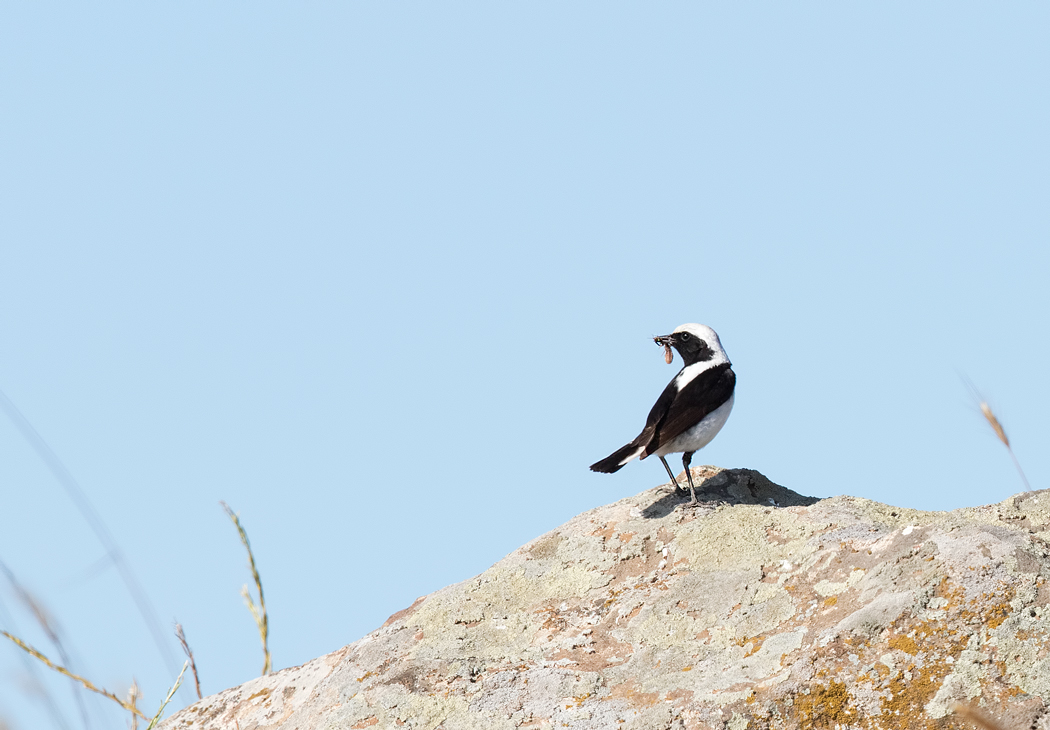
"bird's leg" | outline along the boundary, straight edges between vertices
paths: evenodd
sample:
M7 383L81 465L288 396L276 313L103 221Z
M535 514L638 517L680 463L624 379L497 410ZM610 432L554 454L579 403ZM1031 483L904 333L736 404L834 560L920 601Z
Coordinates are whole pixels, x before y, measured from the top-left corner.
M684 452L682 459L684 468L686 473L690 491L691 499L687 506L694 506L698 504L695 494L694 484L691 475L690 463L694 452Z
M674 487L676 494L684 494L684 491L678 485L677 480L663 456L662 455L658 457L664 466L670 478L670 484Z

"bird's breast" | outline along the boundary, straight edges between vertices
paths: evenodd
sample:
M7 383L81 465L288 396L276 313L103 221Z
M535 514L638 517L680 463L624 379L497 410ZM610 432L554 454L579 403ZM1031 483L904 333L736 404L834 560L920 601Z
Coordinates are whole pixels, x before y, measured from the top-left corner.
M733 407L735 395L731 395L727 401L703 418L695 425L659 448L655 453L661 456L672 453L691 452L701 449L705 446L716 436L726 423Z

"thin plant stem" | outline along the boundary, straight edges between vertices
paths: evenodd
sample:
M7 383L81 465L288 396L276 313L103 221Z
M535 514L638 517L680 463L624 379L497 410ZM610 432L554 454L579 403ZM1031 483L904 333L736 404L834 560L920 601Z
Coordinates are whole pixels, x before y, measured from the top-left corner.
M998 438L1004 445L1008 451L1027 491L1031 491L1031 487L1015 454L1003 427L987 402L982 400L979 405L982 414L992 428Z
M5 574L12 587L21 601L29 610L52 644L57 652L60 660L65 667L69 668L73 667L72 661L64 646L57 627L46 609L22 586L13 573L1 560L0 568ZM83 697L74 685L74 698L85 728L91 727Z
M0 630L1 634L10 640L26 652L43 663L50 668L78 682L87 689L110 699L128 711L144 719L149 719L134 706L121 700L114 694L104 689L98 687L85 678L75 674L64 667L54 663L40 652L19 638L5 631Z
M159 721L166 707L181 685L183 677L190 662L186 659L175 683L171 688L154 717L150 720L149 724L145 730L153 730Z
M134 678L131 685L129 688L126 703L130 706L137 709L137 702L140 696L140 690ZM131 721L131 730L138 730L138 722L139 718L136 714L132 714Z
M48 444L2 390L0 390L0 409L23 435L66 492L94 533L112 562L151 634L154 642L171 675L175 674L175 658L164 638L155 610L146 593L112 535L82 488Z
M27 674L27 679L32 685L32 694L37 696L49 713L53 724L60 730L69 730L69 726L57 705L48 687L37 675L38 668L32 657L24 652L18 654ZM13 631L16 635L20 633L13 617L9 612L0 598L0 625L5 625ZM4 562L0 559L0 570L6 573L13 586L14 576Z
M960 376L968 387L982 415L991 427L999 441L1005 446L1016 468L1024 486L1027 491L1032 491L1030 484L1013 449L1005 430L988 403L970 380L964 376Z
M199 700L202 696L198 674L193 654L186 640L182 625L176 622L175 625L175 634L188 658L191 670L194 678L196 691Z
M270 673L272 669L272 660L268 644L268 616L265 603L263 588L248 536L237 515L223 500L219 502L236 527L242 542L248 554L250 568L258 593L259 598L258 605L254 602L247 585L242 587L241 594L256 623L260 636L264 654L264 663L262 672L264 676Z

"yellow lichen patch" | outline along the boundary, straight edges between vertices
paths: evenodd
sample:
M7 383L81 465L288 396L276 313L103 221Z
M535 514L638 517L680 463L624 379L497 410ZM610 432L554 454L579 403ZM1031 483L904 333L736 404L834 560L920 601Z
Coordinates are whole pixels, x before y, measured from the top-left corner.
M744 657L750 657L761 649L764 642L760 639L756 638L750 641L752 648L746 651Z
M975 599L970 602L972 609L964 609L958 612L958 616L964 621L983 624L990 629L998 628L1009 616L1012 611L1010 604L1016 593L1014 588L1010 586L1005 586L1002 594L985 593L979 598ZM997 601L989 605L989 600Z
M934 596L945 599L947 603L944 607L946 611L951 611L961 605L964 597L964 590L960 585L950 586L948 578L944 577L935 589Z
M543 618L543 622L540 627L542 630L550 630L555 633L559 633L569 626L566 618L562 616L558 608L551 606L545 606L532 612L539 615Z
M888 643L891 648L899 650L913 656L919 653L919 649L914 639L908 636L895 636L890 639Z
M809 694L802 694L794 696L794 706L798 727L802 730L852 726L856 718L856 711L851 705L851 698L845 683L833 681L826 686L819 686L812 688Z
M1000 692L1000 697L1003 699L1011 699L1028 694L1022 689L1015 685L1008 686Z
M751 656L760 650L764 642L764 638L754 637L749 637L745 636L734 641L735 644L740 647L745 649L744 658Z
M926 705L935 695L952 666L946 663L939 663L919 668L912 663L904 671L895 673L888 684L889 696L882 699L881 704L883 712L880 719L885 727L895 727L904 719L909 720L909 728L927 727L932 728L937 727L937 723L926 717L924 710Z
M1008 602L992 606L985 614L984 619L987 626L991 629L997 628L1007 619L1011 612L1011 608Z
M826 598L823 605L826 607L831 607L837 605L837 596L833 595Z
M617 599L619 595L623 593L626 589L621 588L619 589L611 589L609 592L609 596L604 602L602 606L603 609L613 604Z

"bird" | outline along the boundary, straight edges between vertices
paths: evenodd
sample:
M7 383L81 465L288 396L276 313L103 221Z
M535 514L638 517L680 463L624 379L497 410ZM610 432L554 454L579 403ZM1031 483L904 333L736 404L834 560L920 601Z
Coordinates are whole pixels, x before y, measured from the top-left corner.
M687 506L698 505L690 469L691 458L695 452L708 444L724 426L733 407L736 376L716 332L706 325L691 323L681 325L668 335L653 337L655 343L665 348L667 363L671 362L673 347L681 356L685 364L663 391L648 415L644 429L636 438L607 457L591 465L590 470L602 473L614 473L636 458L641 460L655 454L665 467L677 494L685 496L665 458L666 454L681 453L691 499Z

